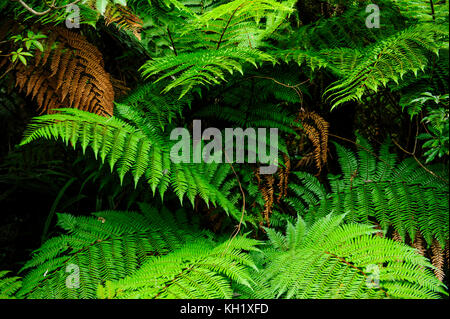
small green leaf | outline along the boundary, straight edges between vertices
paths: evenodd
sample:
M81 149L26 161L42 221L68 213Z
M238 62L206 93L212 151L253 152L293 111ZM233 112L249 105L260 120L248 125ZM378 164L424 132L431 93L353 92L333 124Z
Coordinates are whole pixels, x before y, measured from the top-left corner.
M106 11L106 7L108 3L108 1L106 0L96 0L96 9L101 13L99 14L104 15L105 11Z
M26 58L22 55L18 55L19 60L25 65L27 65L27 63Z
M33 41L33 45L36 46L42 53L44 50L43 45L38 41L34 40L36 41Z

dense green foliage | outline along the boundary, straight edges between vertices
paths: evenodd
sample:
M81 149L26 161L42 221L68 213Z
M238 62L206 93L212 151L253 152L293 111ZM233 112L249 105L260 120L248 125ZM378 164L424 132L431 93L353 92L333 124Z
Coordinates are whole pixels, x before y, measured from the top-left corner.
M359 142L361 146L357 155L350 150L336 143L337 152L342 170L342 175L328 177L331 190L329 195L315 177L310 174L302 172L293 173L302 182L290 184L293 196L286 199L297 211L309 219L326 216L331 213L336 215L345 214L347 221L354 223L370 223L375 222L380 225L382 230L387 232L390 226L397 231L403 240L408 236L413 240L420 231L429 246L435 238L443 248L449 239L449 219L448 184L428 173L410 157L396 165L396 155L389 152L390 141L388 140L382 145L378 157L366 140L360 138ZM448 175L447 169L438 165L433 172L440 172L441 177Z
M54 299L59 298L323 298L403 298L436 299L448 297L449 239L449 30L448 0L380 0L374 8L371 1L259 0L104 0L10 1L0 0L2 19L0 28L0 201L4 211L0 217L0 269L11 269L16 275L0 270L0 298ZM192 133L195 119L202 120L202 128L213 127L224 133L229 128L278 129L277 172L264 175L260 169L268 163L248 161L252 150L246 144L245 163L229 157L221 148L210 161L175 163L170 154L176 142L170 135L179 127ZM272 138L258 136L258 150L272 143ZM13 231L21 223L28 225L27 232Z
M378 298L382 297L405 298L435 298L445 291L437 278L427 268L431 266L425 258L419 255L412 249L388 239L371 236L378 231L367 225L354 223L342 225L343 216L333 217L328 216L308 226L299 216L295 225L288 223L285 236L271 229L267 229L270 245L259 258L263 270L255 275L258 284L253 291L253 297L266 298L278 297L293 298Z

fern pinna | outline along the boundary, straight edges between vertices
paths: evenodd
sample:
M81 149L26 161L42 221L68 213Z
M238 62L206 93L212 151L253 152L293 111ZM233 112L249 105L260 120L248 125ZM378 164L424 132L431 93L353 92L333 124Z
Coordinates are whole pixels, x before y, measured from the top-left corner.
M94 213L94 217L77 217L66 214L59 214L59 224L67 233L49 240L33 254L33 258L21 269L27 273L21 281L17 276L0 280L1 294L9 298L220 298L230 298L234 295L244 297L267 298L437 298L447 294L444 285L432 274L430 262L414 249L389 239L376 236L379 231L372 226L361 224L342 224L343 216L327 216L308 226L299 216L295 225L288 223L285 236L270 228L266 229L271 244L261 252L257 247L261 242L241 236L234 237L221 243L215 243L207 232L196 232L188 223L183 213L173 216L166 210L159 211L146 205L141 205L141 213L110 211Z
M5 276L10 272L6 271L0 271L0 299L14 299L17 292L21 287L22 283L20 279L20 277L9 277Z
M188 242L181 248L170 254L150 259L134 274L121 280L113 282L107 282L98 289L98 298L141 299L157 298L170 299L210 299L225 298L230 299L234 296L231 283L240 284L252 290L253 280L249 269L257 270L256 266L250 256L244 252L257 250L255 246L258 242L244 237L236 237L216 246L210 242L203 240Z
M96 296L97 285L107 280L113 280L122 278L134 272L149 257L167 253L181 246L185 240L194 238L189 234L187 221L182 219L177 222L166 209L160 211L155 208L142 204L140 213L132 212L107 211L94 213L93 217L78 217L67 214L58 214L58 225L67 233L50 239L33 253L33 258L25 265L20 272L26 272L19 295L29 298L92 298ZM79 285L73 286L67 283L68 271L71 265L76 265L79 276Z

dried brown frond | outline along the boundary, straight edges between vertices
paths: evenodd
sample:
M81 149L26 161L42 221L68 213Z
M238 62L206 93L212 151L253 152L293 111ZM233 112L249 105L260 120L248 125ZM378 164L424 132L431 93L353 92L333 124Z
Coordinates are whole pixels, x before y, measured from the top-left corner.
M111 82L113 86L114 92L116 97L120 97L129 94L127 93L131 90L130 88L126 86L126 82L122 80L111 77Z
M412 247L413 247L418 250L419 253L423 256L425 256L426 255L427 247L425 239L423 237L419 231L418 233L416 233L414 240L412 243Z
M287 194L288 184L288 179L290 172L291 168L291 164L290 157L286 154L283 153L283 157L285 165L286 166L278 169L279 181L278 186L279 190L279 194L277 200L278 204Z
M447 267L450 267L449 251L449 241L447 241L445 248L445 252L444 250L446 262L447 263Z
M272 212L274 201L274 189L275 177L272 175L265 175L261 176L258 171L255 171L255 175L258 183L258 187L260 191L264 201L264 207L262 213L263 220L265 221L266 225L270 226L270 216Z
M329 125L321 116L314 112L305 111L301 110L297 120L301 122L302 127L297 130L302 134L306 136L312 145L313 149L302 156L302 159L296 163L295 168L310 166L313 162L318 170L318 176L327 162L328 143ZM301 137L300 142L293 146L295 146L297 153L304 153L307 148L306 141Z
M437 240L434 240L431 249L432 253L431 260L433 266L437 268L433 270L437 278L441 281L443 281L445 275L444 270L444 250L441 246Z
M97 48L91 44L81 35L63 28L55 27L47 27L39 31L49 36L44 42L45 52L35 51L34 61L26 66L22 64L16 64L16 87L37 101L40 113L52 113L56 109L62 107L71 107L95 113L104 116L113 116L114 91L110 76L104 69L103 57Z
M143 25L143 21L135 14L128 8L123 6L119 4L108 6L106 10L104 15L105 19L105 23L107 26L114 22L118 26L119 30L122 29L132 31L135 36L140 40L142 39L140 35Z
M379 230L379 231L375 233L375 236L379 237L384 238L384 234L382 230L381 225L377 223L375 223L375 227L374 228L378 230Z
M398 231L396 230L395 229L392 235L392 239L395 241L399 242L403 242L403 240Z

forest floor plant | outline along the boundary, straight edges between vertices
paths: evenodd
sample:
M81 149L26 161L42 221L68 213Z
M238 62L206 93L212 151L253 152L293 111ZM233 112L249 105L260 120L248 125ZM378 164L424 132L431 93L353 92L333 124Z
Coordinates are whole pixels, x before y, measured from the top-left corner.
M0 0L0 205L0 299L278 299L448 299L449 257L449 2L445 0L315 1L301 0Z

